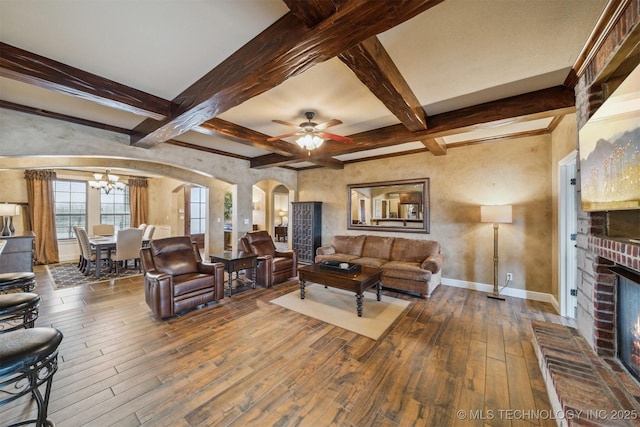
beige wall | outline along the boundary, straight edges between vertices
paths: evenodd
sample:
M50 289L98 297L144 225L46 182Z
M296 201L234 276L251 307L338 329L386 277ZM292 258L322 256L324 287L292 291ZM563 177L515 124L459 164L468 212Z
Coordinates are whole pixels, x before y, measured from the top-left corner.
M425 153L346 165L344 170L317 169L299 172L298 181L299 201L323 201L323 243L328 243L334 234L359 234L346 228L347 184L426 177L430 178L431 234L395 233L399 236L440 241L447 259L443 276L451 281L485 284L493 284L493 230L491 224L480 223L480 204L513 204L513 224L503 224L499 230L500 284L508 271L514 274L512 288L545 293L551 293L552 268L552 231L551 152L551 136L545 135L491 143L449 150L445 156L435 156ZM374 232L381 235L390 235L385 232Z
M169 224L173 234L181 234L181 226L176 217L179 187L186 181L209 187L212 204L209 221L209 251L216 251L223 240L223 229L216 219L222 216L222 194L225 189L231 189L238 199L234 212L238 226L234 233L234 241L252 226L243 224L243 219L252 217L251 204L252 186L257 183L267 194L267 210L272 203L272 189L281 182L291 190L290 201L323 201L323 242L328 242L335 234L356 234L346 229L346 184L426 177L430 178L431 234L397 233L402 236L440 241L447 259L444 276L452 285L492 284L493 280L493 231L491 225L480 223L479 206L483 204L512 204L514 222L500 227L500 284L508 271L515 275L511 288L552 294L557 299L557 162L575 147L576 134L574 114L564 119L553 134L488 143L449 150L445 156L432 156L429 152L380 160L346 164L344 170L318 169L296 172L280 168L250 169L246 161L166 146L145 150L123 145L123 141L113 141L105 136L111 133L0 109L0 122L2 137L0 141L0 168L9 168L1 172L0 201L26 201L26 189L11 182L24 182L22 169L28 167L52 167L66 165L97 164L102 167L114 163L123 167L135 167L168 176L150 180L154 195L150 199L150 223ZM105 152L117 152L122 155L116 159L107 158ZM28 157L29 153L51 154L40 158ZM92 158L79 157L81 152L92 152ZM69 155L58 157L50 156L67 151ZM27 130L20 132L20 124Z

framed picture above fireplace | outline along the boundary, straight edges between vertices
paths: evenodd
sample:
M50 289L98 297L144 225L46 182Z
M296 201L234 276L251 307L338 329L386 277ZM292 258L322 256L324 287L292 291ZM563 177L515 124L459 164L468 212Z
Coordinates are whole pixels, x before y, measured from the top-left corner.
M583 211L600 211L634 209L640 209L640 66L638 66L625 80L579 131L581 201Z

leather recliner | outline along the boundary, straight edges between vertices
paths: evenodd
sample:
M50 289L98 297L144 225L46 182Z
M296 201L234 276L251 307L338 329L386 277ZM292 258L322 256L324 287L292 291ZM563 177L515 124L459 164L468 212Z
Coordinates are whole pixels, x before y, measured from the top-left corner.
M154 314L163 319L173 316L178 313L214 301L224 299L224 263L203 263L197 245L186 236L153 239L149 246L141 248L140 253L141 262L144 273L145 299Z
M257 284L267 287L283 282L292 277L297 276L297 253L291 250L283 251L277 250L271 236L265 231L247 232L240 240L240 249L242 253L252 253L258 255L258 264L256 270L256 280Z

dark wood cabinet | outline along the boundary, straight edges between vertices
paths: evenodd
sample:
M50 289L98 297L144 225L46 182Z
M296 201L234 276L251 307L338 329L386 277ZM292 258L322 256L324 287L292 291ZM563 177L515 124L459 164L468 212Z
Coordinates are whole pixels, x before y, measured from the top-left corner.
M298 261L301 263L314 263L316 250L321 245L322 223L321 213L322 202L292 202L291 224L292 228L292 248L298 252Z
M275 236L278 242L279 241L287 241L288 233L288 228L285 226L275 226Z
M0 256L0 273L23 272L33 272L33 255L34 235L31 233L24 235L0 236L0 240L8 240L6 245Z

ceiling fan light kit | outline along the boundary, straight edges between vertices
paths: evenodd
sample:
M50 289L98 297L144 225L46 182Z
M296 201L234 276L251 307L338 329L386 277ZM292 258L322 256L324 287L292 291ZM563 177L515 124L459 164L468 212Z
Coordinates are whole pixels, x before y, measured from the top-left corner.
M343 142L351 142L350 138L324 132L326 128L343 123L339 120L335 119L319 124L311 121L315 115L313 111L305 112L305 116L308 122L303 122L298 125L279 120L273 120L273 122L298 129L297 132L276 136L268 139L268 141L272 141L293 136L299 136L296 140L296 144L309 152L320 147L326 139L332 139Z
M304 135L296 140L296 142L300 147L304 149L311 150L318 148L323 144L324 140L311 132Z

